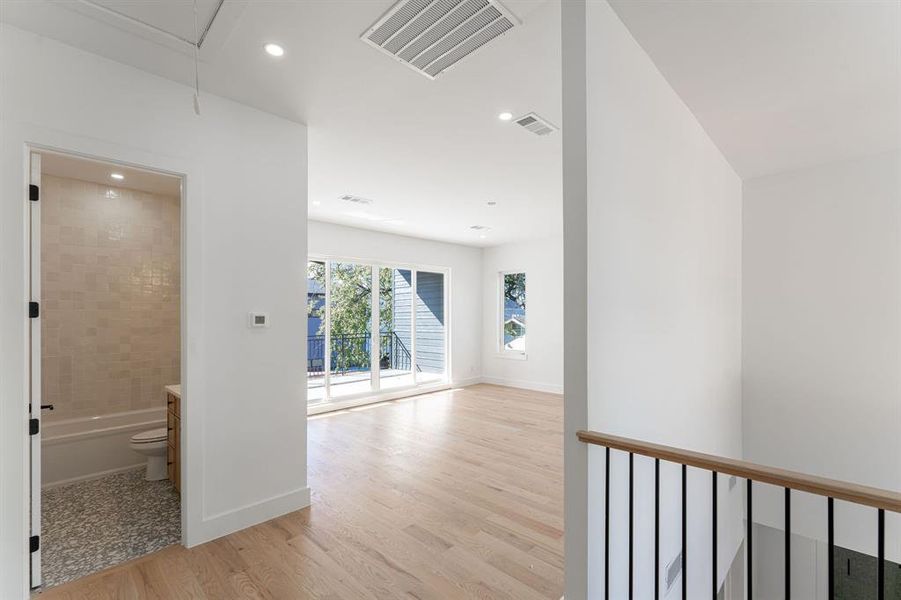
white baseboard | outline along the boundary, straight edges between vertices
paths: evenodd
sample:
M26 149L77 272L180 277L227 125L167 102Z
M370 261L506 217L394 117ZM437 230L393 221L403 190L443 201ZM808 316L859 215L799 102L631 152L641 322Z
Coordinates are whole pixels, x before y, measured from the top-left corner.
M114 474L142 468L146 467L146 460L135 464L121 467L70 478L46 483L41 486L42 490L46 490L67 485L78 482L98 479L110 475Z
M482 383L482 377L473 377L470 378L459 380L452 382L452 387L458 388L465 387Z
M200 533L195 539L187 540L187 546L191 547L235 532L289 513L309 507L311 503L311 492L309 487L303 487L283 494L204 518L200 525Z
M483 376L480 381L484 383L523 389L543 392L561 395L563 394L563 386L538 382Z

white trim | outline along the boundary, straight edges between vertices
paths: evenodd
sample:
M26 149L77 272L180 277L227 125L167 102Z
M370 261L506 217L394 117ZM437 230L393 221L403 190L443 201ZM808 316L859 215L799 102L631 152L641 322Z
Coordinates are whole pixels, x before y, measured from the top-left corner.
M453 381L450 386L452 388L461 388L479 384L484 382L481 377L473 377L469 378Z
M444 382L438 382L434 384L424 384L402 388L393 391L377 394L368 394L350 399L315 404L308 407L308 416L326 413L399 399L442 391L456 387Z
M195 540L191 546L203 543L241 530L274 518L309 507L311 503L311 489L307 486L280 494L233 509L205 517L199 525Z
M412 268L411 273L410 325L410 341L411 369L414 385L419 385L419 379L417 373L417 355L416 351L417 345L417 337L416 333L418 286L418 271Z
M202 370L199 358L203 357L202 330L202 293L200 285L202 279L202 210L201 169L196 160L189 157L159 154L66 132L31 125L10 125L7 130L7 144L14 144L25 150L25 157L32 151L46 151L181 177L182 191L180 196L181 242L181 312L180 327L182 395L193 394L191 403L182 402L181 455L183 479L181 493L182 545L193 546L202 535L202 458L204 423L201 417L203 406ZM22 487L27 507L30 493L27 485ZM22 440L27 444L29 436L25 427L21 429ZM31 452L25 452L24 459L26 472ZM27 511L22 517L25 524L30 518ZM188 272L197 285L195 289L188 277ZM26 335L26 353L30 344ZM28 194L25 184L25 199Z
M564 393L563 385L549 384L545 383L496 377L482 377L481 382L483 383L542 392L560 395Z
M501 352L497 352L495 355L496 358L510 360L521 360L523 361L528 360L528 355L524 352L515 351L511 350L506 350Z
M74 483L99 479L109 475L144 468L146 465L146 460L134 464L125 466L70 478L41 485L42 490L46 490L60 487Z

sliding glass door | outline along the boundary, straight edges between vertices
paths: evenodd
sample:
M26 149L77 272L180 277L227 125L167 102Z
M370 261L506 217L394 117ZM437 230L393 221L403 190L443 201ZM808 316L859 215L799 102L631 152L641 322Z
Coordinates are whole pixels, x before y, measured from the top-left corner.
M307 278L308 282L307 301L308 323L307 349L308 403L313 404L325 401L326 341L326 313L325 309L326 297L326 264L322 261L309 261Z
M310 405L326 407L333 402L340 402L342 406L357 399L378 399L380 395L415 389L419 386L447 382L446 272L338 259L310 260L308 271L308 395Z
M413 279L414 271L407 269L398 269L383 266L380 270L380 346L381 358L379 362L379 389L386 390L407 387L415 385L412 355L412 319Z
M415 335L416 379L418 383L426 383L440 381L444 379L446 357L445 322L445 302L444 277L443 273L418 271L416 275L415 314Z
M328 340L331 359L329 374L329 395L333 398L372 392L372 301L372 266L332 261L330 265L329 292L329 327L330 335Z

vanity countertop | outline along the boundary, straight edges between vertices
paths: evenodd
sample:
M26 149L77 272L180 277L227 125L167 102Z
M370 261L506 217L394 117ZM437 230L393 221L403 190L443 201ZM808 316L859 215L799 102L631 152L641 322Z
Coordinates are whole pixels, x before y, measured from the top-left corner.
M170 385L165 386L165 391L181 399L181 388L180 384L176 384Z

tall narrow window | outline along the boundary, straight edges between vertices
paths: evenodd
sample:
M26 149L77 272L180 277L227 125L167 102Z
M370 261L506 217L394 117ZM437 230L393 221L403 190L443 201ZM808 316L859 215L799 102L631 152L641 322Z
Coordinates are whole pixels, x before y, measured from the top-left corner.
M500 313L499 333L500 351L504 354L519 357L525 357L526 347L526 273L501 273L500 280Z

